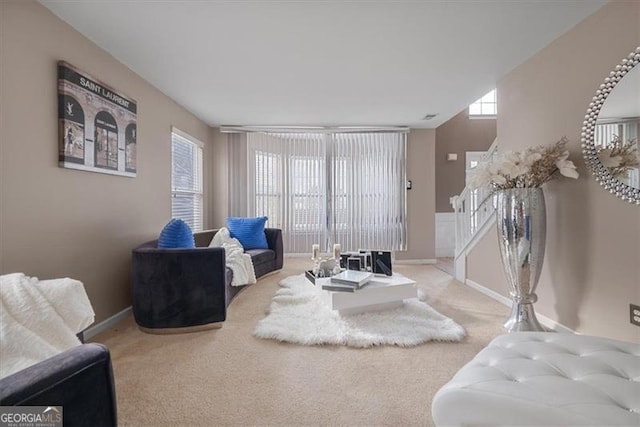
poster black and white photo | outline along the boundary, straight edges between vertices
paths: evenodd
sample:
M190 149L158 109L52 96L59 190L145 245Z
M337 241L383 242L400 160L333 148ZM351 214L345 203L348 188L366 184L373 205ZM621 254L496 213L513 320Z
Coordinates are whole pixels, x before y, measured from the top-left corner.
M59 163L61 167L104 173L135 177L136 173L137 132L136 123L137 106L136 102L65 62L59 61L58 67Z

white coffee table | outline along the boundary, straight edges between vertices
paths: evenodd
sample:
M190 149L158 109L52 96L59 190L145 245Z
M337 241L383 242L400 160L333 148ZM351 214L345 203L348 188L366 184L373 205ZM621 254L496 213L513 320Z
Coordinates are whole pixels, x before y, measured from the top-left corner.
M391 309L402 305L404 299L417 298L417 293L416 282L398 273L394 273L393 276L379 276L377 275L361 288L354 292L345 292L323 291L331 308L338 311L340 315L347 315L373 311ZM331 280L328 277L316 280L316 286L322 286L323 283L327 283Z

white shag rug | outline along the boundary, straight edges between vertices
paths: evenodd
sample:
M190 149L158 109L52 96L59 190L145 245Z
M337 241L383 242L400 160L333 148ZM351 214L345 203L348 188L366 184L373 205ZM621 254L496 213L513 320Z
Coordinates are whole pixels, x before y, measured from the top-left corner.
M414 346L430 341L460 341L466 336L465 330L451 319L441 314L419 299L425 300L421 290L418 298L406 300L402 306L392 309L345 316L340 316L337 311L332 310L322 296L323 291L311 283L302 275L286 277L280 284L281 288L276 293L264 319L260 320L254 331L256 337L306 345L334 344L360 348L381 345Z

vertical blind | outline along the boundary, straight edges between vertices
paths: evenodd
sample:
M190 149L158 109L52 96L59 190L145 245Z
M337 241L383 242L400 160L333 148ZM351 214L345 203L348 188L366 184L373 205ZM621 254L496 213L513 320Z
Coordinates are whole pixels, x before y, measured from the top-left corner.
M603 148L609 146L616 137L622 137L624 129L623 125L616 123L612 124L600 124L596 125L595 130L594 144Z
M171 199L172 217L182 219L190 226L193 231L201 231L203 227L203 187L202 164L202 143L175 129L172 132L172 186Z
M630 141L636 141L636 148L639 134L639 122L636 120L628 120L620 119L620 122L615 122L599 124L595 125L594 143L595 147L610 148L614 145ZM640 171L636 168L632 168L626 172L626 183L630 186L638 188L640 185Z
M332 136L331 152L332 180L331 196L330 225L333 241L339 243L348 250L356 250L361 248L374 249L406 250L406 133L371 133L363 134L341 133Z
M282 228L285 250L290 253L309 253L312 243L319 243L327 251L333 243L341 243L343 250L374 249L406 250L406 195L405 191L406 151L406 134L391 132L382 133L246 133L246 149L244 154L240 138L230 138L230 153L234 166L245 160L246 167L231 166L235 172L230 177L232 188L244 179L242 171L246 171L246 198L231 197L231 212L240 215L245 201L247 216L268 216L268 226Z
M234 217L243 217L248 215L247 202L248 198L247 193L248 184L247 183L247 143L246 134L242 133L231 133L227 135L228 137L228 154L229 158L228 177L229 192L228 205L229 216Z
M247 138L247 175L248 189L247 208L251 215L269 217L268 226L282 229L285 248L289 253L301 253L309 251L313 243L325 242L327 238L326 215L326 134L288 134L248 133Z

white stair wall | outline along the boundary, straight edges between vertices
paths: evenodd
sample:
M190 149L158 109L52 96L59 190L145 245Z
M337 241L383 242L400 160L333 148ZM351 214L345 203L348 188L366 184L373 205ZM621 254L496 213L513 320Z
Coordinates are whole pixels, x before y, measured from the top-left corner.
M454 257L455 253L455 218L456 214L453 212L445 212L443 213L436 213L436 243L436 257Z

